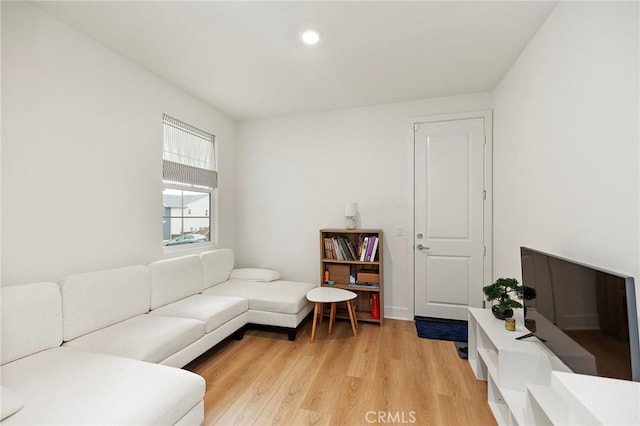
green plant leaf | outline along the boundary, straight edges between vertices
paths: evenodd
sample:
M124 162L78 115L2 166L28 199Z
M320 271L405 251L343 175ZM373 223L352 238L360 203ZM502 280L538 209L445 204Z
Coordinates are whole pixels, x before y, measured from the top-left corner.
M499 278L493 283L483 287L483 293L485 294L487 301L499 300L498 307L500 311L504 313L505 310L509 308L518 308L523 307L521 303L511 298L512 295L516 295L517 297L522 298L524 294L524 287L514 278ZM534 291L534 298L535 296L535 289Z

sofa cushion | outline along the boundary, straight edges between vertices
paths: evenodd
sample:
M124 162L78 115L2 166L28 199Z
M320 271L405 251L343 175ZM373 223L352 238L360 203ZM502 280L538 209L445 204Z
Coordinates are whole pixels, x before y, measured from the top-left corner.
M65 343L64 345L81 350L120 356L154 363L158 363L194 342L205 334L205 326L204 322L192 319L144 314L80 337Z
M279 272L273 270L260 268L241 268L237 269L233 269L229 277L230 279L234 279L246 281L266 282L270 282L274 281L279 280L281 276Z
M150 290L150 280L148 266L136 265L119 268L72 275L62 278L60 285L63 304L64 340L68 341L80 336L147 312L149 308Z
M2 287L0 316L1 320L1 363L3 364L43 350L59 346L62 342L63 331L62 318L62 306L60 290L57 284L49 282Z
M317 286L316 284L286 281L279 280L268 283L251 281L233 280L228 281L203 291L203 295L227 296L242 297L248 299L250 310L266 311L289 314L296 314L307 305L306 293L311 289Z
M190 318L202 321L206 324L206 331L207 333L216 329L225 323L248 310L248 301L244 298L203 295L200 294L189 297L159 308L150 312L150 314L174 317Z
M199 255L191 255L176 258L163 260L154 262L149 265L151 276L151 301L150 306L152 310L184 298L201 292L204 288L203 267Z
M2 383L18 392L27 402L22 409L4 421L3 425L19 424L38 425L44 424L51 425L162 425L175 424L204 398L205 382L202 377L185 370L100 354L95 354L79 351L66 347L59 347L24 358L2 366ZM204 420L202 411L200 422Z
M218 249L201 253L200 255L204 270L204 284L205 288L227 281L234 265L234 257L232 249Z
M3 420L11 415L15 413L19 410L24 406L24 402L22 398L15 392L9 389L4 386L0 386L0 420Z

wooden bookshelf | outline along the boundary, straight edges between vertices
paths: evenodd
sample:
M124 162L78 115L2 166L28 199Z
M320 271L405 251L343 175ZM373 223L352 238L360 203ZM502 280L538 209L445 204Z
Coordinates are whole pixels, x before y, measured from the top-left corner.
M329 286L348 290L358 294L355 303L358 321L372 322L382 325L384 316L383 241L383 231L379 229L320 229L320 282L322 286ZM350 284L351 276L355 278L362 277L377 280L377 286L363 286ZM377 239L373 256L366 257L367 252L365 251L366 260L361 260L363 247L368 248L365 243L372 243L373 238ZM378 298L378 318L372 318L371 297ZM340 318L349 318L346 309L337 309L336 316ZM329 279L336 282L332 285L328 285L325 281L325 271L329 271Z

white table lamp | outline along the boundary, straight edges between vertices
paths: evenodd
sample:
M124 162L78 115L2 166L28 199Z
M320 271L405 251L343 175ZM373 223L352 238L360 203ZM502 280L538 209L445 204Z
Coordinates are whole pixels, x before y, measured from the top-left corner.
M347 202L345 206L345 219L346 229L355 229L356 227L357 206L357 202Z

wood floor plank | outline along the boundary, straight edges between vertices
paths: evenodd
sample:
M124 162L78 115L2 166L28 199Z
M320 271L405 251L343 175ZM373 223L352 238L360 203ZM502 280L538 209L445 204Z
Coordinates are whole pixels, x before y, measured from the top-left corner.
M377 362L375 366L375 378L378 379L391 381L397 383L401 382L405 372L401 361L404 344L404 337L406 333L400 327L385 326L381 329L380 338L380 343L378 346L378 353ZM390 322L391 325L396 322Z
M324 357L317 367L317 371L313 378L313 381L308 393L301 406L301 408L316 412L320 412L329 414L335 411L337 406L340 401L336 396L336 390L342 388L342 382L347 378L346 373L350 360L353 355L355 347L354 339L358 338L351 335L351 330L347 329L343 326L344 322L340 321L336 326L330 339L328 337L329 344L325 345L325 348L317 348L325 353ZM345 334L347 330L349 334Z
M346 373L349 376L353 377L373 379L376 374L376 369L378 362L380 342L381 342L381 330L379 326L374 324L360 324L360 335L354 339L354 355L350 360Z
M367 425L367 412L376 410L372 403L373 385L373 380L347 376L342 382L342 387L336 390L338 403L336 407L335 412L332 416L332 424L339 425Z
M207 383L207 391L205 395L205 404L215 401L210 410L206 410L205 419L207 424L216 424L220 419L246 389L235 385L239 383L253 382L260 373L272 362L279 349L283 345L277 345L277 340L263 338L258 336L253 339L240 342L230 341L231 344L237 343L235 349L235 356L230 356L222 362L216 364L214 368L206 375L202 374Z
M441 420L446 424L458 425L463 424L473 424L475 413L474 406L466 400L446 395L438 395L438 402L440 409Z
M405 331L404 347L407 354L402 359L404 365L403 368L405 375L404 391L409 401L410 410L415 413L417 419L417 423L423 425L435 425L446 424L441 421L441 416L436 386L436 377L439 371L438 364L438 360L431 356L424 356L429 352L422 349L425 348L433 348L433 341L426 339L416 340L409 331Z
M311 411L302 409L297 411L291 425L298 425L302 426L306 425L311 426L329 426L331 423L331 416L323 413L318 413Z
M299 359L291 368L282 384L276 391L256 419L255 423L262 425L284 425L293 424L294 418L298 415L299 409L312 383L309 376L310 371L313 371L313 366L316 361L314 357L306 356Z
M469 363L455 356L450 355L455 352L454 345L450 342L445 341L429 340L433 343L429 347L422 345L423 357L434 356L437 361L437 367L440 373L435 375L436 381L436 390L439 395L455 396L467 400L470 398L470 393L467 385L464 379L464 368Z
M486 382L476 380L467 361L459 359L453 343L418 338L412 321L386 320L383 327L373 324L359 323L358 336L354 337L348 320L336 320L332 335L327 335L327 324L318 325L315 342L310 343L311 321L306 321L294 342L288 341L286 333L263 330L248 330L241 341L226 340L185 367L203 376L208 384L205 399L205 424L308 425L333 425L406 424L435 425L496 425L487 403Z

